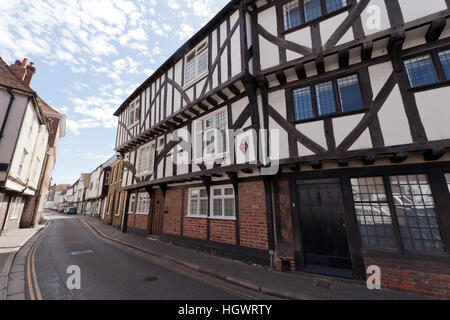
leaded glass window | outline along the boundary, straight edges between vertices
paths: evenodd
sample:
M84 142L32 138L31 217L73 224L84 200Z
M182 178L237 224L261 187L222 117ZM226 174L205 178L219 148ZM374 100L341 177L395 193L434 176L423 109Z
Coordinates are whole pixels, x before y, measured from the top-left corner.
M324 115L331 114L336 112L336 105L334 92L333 85L333 81L322 83L315 86L318 110L318 115Z
M284 25L285 30L287 30L297 26L301 24L300 6L299 1L300 0L294 0L283 5Z
M347 77L338 79L337 82L340 98L342 108L342 112L346 112L363 109L363 104L361 92L357 75L352 75Z
M314 117L313 108L311 97L311 92L310 87L307 87L294 90L294 95L295 117L296 120L302 120L309 119Z
M434 66L431 59L430 55L425 55L423 56L417 57L410 59L404 61L405 65L411 86L412 87L417 87L437 82L438 80Z

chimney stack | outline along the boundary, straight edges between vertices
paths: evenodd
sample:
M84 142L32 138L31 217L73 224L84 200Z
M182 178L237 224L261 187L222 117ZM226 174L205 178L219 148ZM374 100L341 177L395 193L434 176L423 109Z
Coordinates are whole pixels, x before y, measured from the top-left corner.
M16 60L15 64L11 65L10 68L19 79L23 81L26 85L30 85L32 78L36 71L35 66L34 68L34 63L32 62L28 65L29 59L26 58L25 57L21 63L19 60Z

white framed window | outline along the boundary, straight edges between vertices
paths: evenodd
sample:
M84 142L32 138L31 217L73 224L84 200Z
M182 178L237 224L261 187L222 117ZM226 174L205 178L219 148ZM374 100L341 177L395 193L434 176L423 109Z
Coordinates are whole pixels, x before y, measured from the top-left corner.
M208 214L208 198L207 193L205 188L192 188L194 189L189 189L189 197L188 216L191 217L202 217L207 218Z
M211 188L211 218L231 219L235 219L235 203L234 188L230 184L225 186L219 186Z
M130 104L128 111L128 126L132 126L138 122L140 118L140 99L137 99L137 100Z
M110 171L106 171L105 174L105 185L109 185L110 181L110 173L111 175Z
M194 160L213 159L222 156L228 152L228 122L226 109L212 114L202 119L194 121Z
M157 150L160 151L164 148L165 142L165 137L162 137L158 139L157 146Z
M152 172L154 167L155 149L155 145L153 142L152 144L142 147L138 152L138 157L137 174L148 174Z
M134 211L135 202L136 196L135 194L131 194L130 197L128 211L129 213L133 213Z
M208 72L208 43L209 42L205 41L196 48L186 55L185 60L185 66L184 75L185 73L184 85L188 85L196 79L202 76Z
M10 206L10 210L9 219L12 220L18 219L22 210L24 206L24 200L20 197L15 197L13 201Z
M17 176L20 178L23 172L23 169L27 160L28 154L29 154L26 149L23 149L21 160L18 167L17 172Z
M150 205L150 197L148 193L146 192L144 193L139 193L138 196L137 206L136 210L136 214L147 214L149 213Z

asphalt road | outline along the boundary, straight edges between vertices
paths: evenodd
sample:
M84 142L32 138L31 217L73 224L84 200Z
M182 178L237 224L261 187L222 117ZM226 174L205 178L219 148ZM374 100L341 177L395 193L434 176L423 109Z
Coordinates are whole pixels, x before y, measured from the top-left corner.
M37 282L28 280L26 286L27 299L35 298L29 289L31 285L34 292L39 292L43 300L115 299L124 300L210 300L269 299L273 298L215 279L159 258L153 257L139 251L116 244L102 238L82 223L77 216L47 215L51 222L35 250L34 259L30 259L31 271L34 267ZM79 266L81 278L81 289L67 289L67 279L72 275L66 272L69 266Z

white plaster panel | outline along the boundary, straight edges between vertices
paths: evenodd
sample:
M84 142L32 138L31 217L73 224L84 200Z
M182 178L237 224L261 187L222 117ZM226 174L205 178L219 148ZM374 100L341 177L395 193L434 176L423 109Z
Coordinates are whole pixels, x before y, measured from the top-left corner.
M333 126L335 137L336 145L339 145L348 135L355 126L360 122L363 117L363 114L355 114L357 115L352 115L334 118L332 121L333 121Z
M327 145L326 140L324 129L324 125L323 121L312 121L314 122L309 122L296 125L296 129L297 129L303 134L324 148L327 149Z
M426 3L422 0L399 0L399 2L405 22L407 22L444 10L448 9L444 0L438 0L426 1Z
M444 87L436 89L420 92L415 94L417 106L419 111L420 117L425 128L426 133L428 140L433 140L450 139L450 109L448 101L442 99L445 97L450 97L450 87Z
M369 67L369 75L372 87L374 98L378 95L379 92L382 88L393 71L392 63L388 61L388 62L383 63L375 65Z
M268 100L270 105L281 115L285 118L286 118L286 103L285 94L284 90L277 90L277 91L269 93L269 98Z

